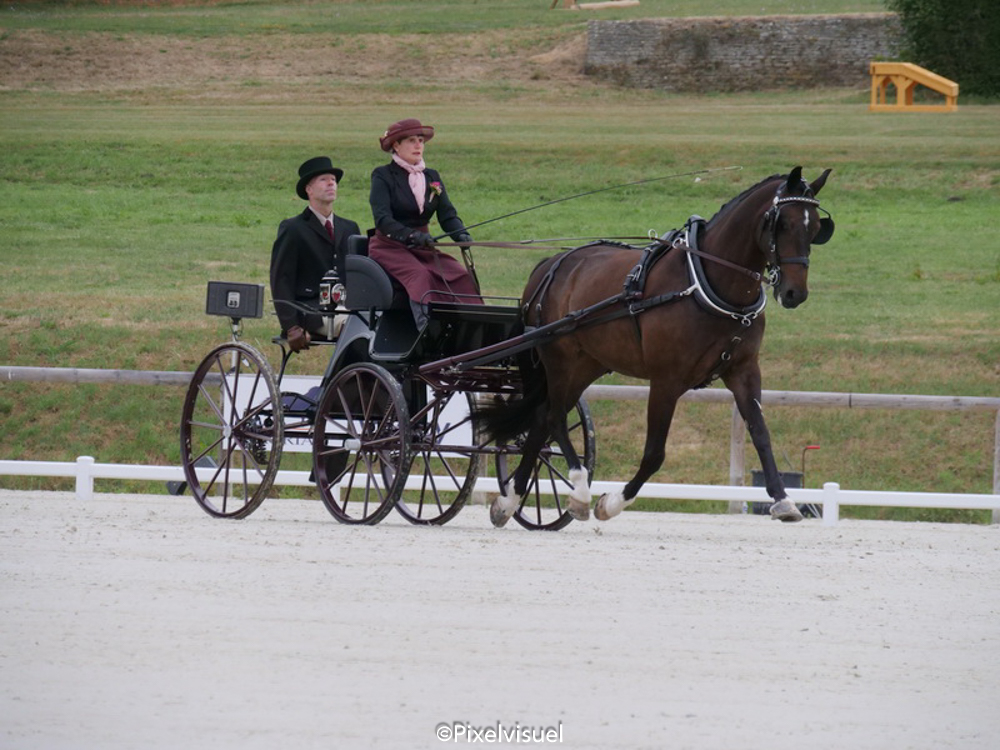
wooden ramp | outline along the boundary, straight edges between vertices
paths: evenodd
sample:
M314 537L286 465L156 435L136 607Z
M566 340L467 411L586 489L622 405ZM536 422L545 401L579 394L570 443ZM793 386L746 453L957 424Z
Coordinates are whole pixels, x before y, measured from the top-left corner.
M632 7L640 5L640 0L608 0L604 2L600 2L578 3L577 0L563 0L563 7L574 10L590 10L613 9L628 7ZM554 9L558 5L560 0L553 0L550 9Z
M958 84L917 65L910 63L886 62L872 62L870 66L871 82L871 94L870 111L922 111L945 112L957 110ZM944 104L914 104L914 91L918 86L922 86L943 96ZM894 104L888 103L888 90L890 86L895 87L896 99Z

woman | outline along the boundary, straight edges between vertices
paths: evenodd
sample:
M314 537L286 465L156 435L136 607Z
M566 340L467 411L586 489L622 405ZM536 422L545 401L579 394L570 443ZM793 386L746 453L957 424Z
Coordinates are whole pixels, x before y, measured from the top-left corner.
M380 139L381 149L392 154L392 162L374 170L371 177L370 201L376 230L369 243L369 255L403 285L410 299L418 323L421 327L427 316L422 305L433 300L452 302L481 303L477 284L465 267L454 258L436 249L428 225L435 214L441 227L458 244L472 241L448 196L438 171L425 167L423 157L425 145L434 135L434 129L413 118L393 123Z

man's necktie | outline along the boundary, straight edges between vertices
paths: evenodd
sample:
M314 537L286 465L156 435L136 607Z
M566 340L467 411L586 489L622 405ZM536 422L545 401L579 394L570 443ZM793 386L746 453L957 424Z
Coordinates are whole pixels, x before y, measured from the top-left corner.
M332 242L334 237L332 221L328 219L325 223L325 227L329 237Z

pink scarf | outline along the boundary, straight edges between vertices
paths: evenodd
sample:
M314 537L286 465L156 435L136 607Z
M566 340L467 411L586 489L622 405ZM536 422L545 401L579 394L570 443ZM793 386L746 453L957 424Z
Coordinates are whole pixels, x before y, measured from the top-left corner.
M425 168L425 164L422 159L415 165L409 163L402 159L396 153L392 153L392 160L398 165L407 171L409 185L418 206L418 210L422 213L424 209L424 199L426 191L426 180L423 172Z

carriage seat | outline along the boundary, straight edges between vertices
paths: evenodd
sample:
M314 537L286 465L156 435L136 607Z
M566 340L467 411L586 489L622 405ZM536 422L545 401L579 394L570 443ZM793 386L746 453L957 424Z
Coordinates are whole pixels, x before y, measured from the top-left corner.
M346 300L347 309L353 311L409 309L408 297L400 284L394 279L375 261L368 256L368 236L352 235L347 240L348 250L345 260L346 281L345 286L347 291Z

